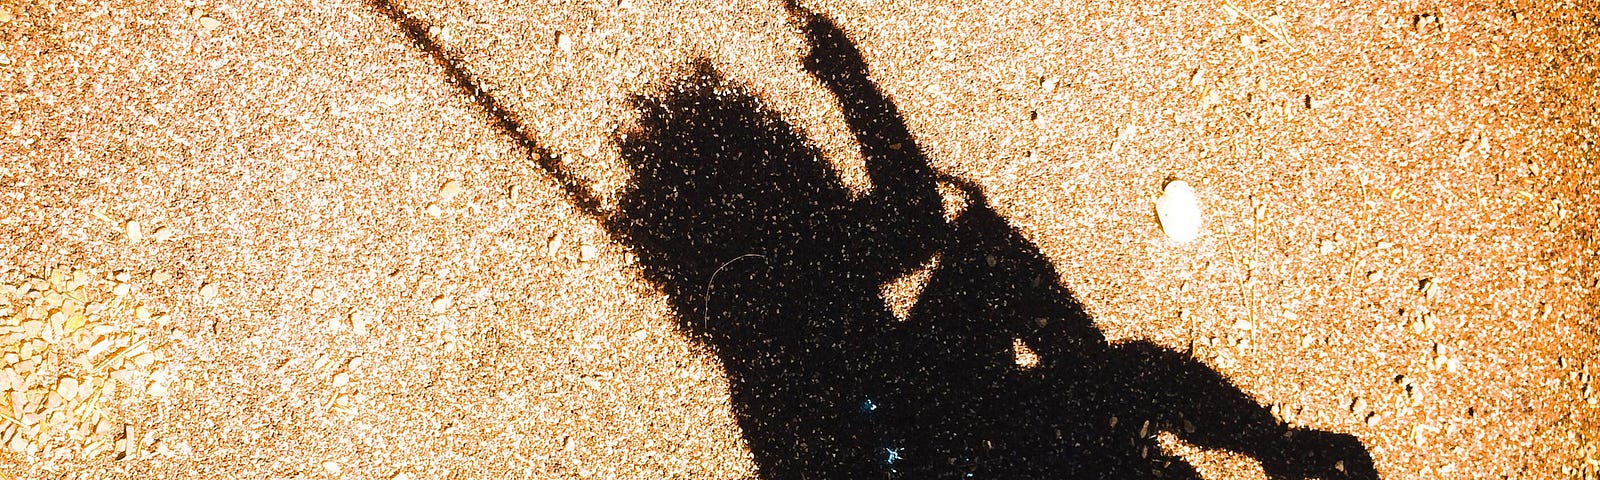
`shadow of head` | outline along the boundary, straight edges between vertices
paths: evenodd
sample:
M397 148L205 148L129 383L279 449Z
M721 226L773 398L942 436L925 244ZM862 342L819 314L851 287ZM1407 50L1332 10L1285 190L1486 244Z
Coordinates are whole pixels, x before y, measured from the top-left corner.
M815 147L806 138L739 85L727 81L705 59L692 63L685 74L660 88L654 96L635 96L630 100L638 114L638 126L620 139L621 154L633 177L620 198L616 226L635 248L646 275L691 311L679 311L683 316L703 319L708 313L691 300L704 297L714 274L729 284L753 270L782 270L798 284L832 270L829 256L838 254L847 234L836 227L849 222L849 191Z

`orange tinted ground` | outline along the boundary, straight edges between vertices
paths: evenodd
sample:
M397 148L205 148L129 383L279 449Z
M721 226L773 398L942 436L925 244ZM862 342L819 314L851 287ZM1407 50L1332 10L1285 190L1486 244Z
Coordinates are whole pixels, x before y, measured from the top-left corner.
M996 209L1045 253L1109 337L1187 349L1293 424L1359 436L1386 478L1592 478L1600 464L1597 399L1595 181L1600 15L1595 4L1358 2L837 2L808 3L847 30L937 168L983 185ZM444 478L743 478L753 474L716 360L677 332L674 311L594 219L581 213L387 19L358 2L11 2L0 16L0 282L14 285L58 267L130 272L133 295L168 318L149 326L175 382L165 397L123 390L105 407L139 438L126 459L80 459L76 448L0 456L19 478L74 476ZM777 2L632 2L403 2L400 7L439 29L431 32L610 206L628 180L616 143L636 117L627 100L679 75L700 56L804 131L858 190L867 187L862 162L830 96L800 68L801 43ZM1194 184L1209 217L1201 240L1177 246L1162 239L1149 203L1169 175ZM1208 478L1259 477L1249 460L1195 453ZM129 242L126 221L170 229L171 239ZM463 187L452 199L439 196L450 179Z

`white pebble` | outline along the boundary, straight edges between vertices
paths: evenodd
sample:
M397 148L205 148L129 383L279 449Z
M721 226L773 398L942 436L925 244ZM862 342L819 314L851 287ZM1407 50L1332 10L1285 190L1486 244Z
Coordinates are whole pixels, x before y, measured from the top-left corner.
M1202 222L1202 214L1193 188L1184 180L1175 180L1168 183L1164 188L1163 194L1156 202L1157 215L1164 232L1171 239L1178 242L1188 242L1198 237Z
M124 227L125 235L131 243L139 243L143 238L142 228L140 222L136 220L130 220L125 223Z

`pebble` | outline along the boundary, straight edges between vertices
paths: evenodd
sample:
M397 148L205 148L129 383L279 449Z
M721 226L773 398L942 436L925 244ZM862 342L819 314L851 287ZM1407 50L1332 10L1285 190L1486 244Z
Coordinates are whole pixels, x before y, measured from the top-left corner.
M1163 230L1170 239L1179 242L1188 242L1198 237L1202 222L1202 214L1193 188L1184 180L1175 180L1168 183L1164 188L1162 196L1156 201L1156 211Z
M77 379L72 377L64 377L58 380L55 391L58 395L65 399L76 399L79 393L79 383Z
M557 32L556 39L557 47L563 51L569 51L572 49L573 43L571 36L564 32Z
M1426 298L1432 299L1435 295L1436 289L1436 284L1432 278L1424 278L1419 281L1418 291Z
M430 307L433 313L438 314L443 313L449 309L451 305L451 301L449 297L445 295L438 295L430 303Z
M448 202L452 200L464 191L464 189L460 181L452 179L453 180L446 181L440 188L438 192L438 196L441 202Z
M139 243L144 237L140 222L136 220L129 220L124 225L124 232L130 243Z
M208 301L216 297L218 293L218 286L214 283L205 283L200 287L199 293L202 299Z
M203 16L198 19L199 26L208 33L215 30L221 26L220 20L209 16Z
M372 314L365 312L351 313L350 320L351 329L355 335L366 335L368 332L372 317Z
M587 262L595 260L598 255L598 248L592 245L582 245L580 248L580 261Z
M158 242L164 242L170 240L174 234L172 229L163 226L157 228L152 232L151 237L154 240Z
M557 257L563 244L564 234L563 232L557 232L546 245L546 256L552 258Z

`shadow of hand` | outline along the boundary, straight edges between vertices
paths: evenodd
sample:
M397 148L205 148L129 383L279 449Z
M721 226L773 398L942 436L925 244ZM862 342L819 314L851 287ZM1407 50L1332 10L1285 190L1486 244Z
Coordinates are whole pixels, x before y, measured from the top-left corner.
M867 73L867 67L859 51L854 44L832 19L815 13L801 6L795 0L785 0L785 8L790 14L789 22L799 29L806 38L810 49L802 62L806 71L831 88L836 84L851 79L864 79Z

